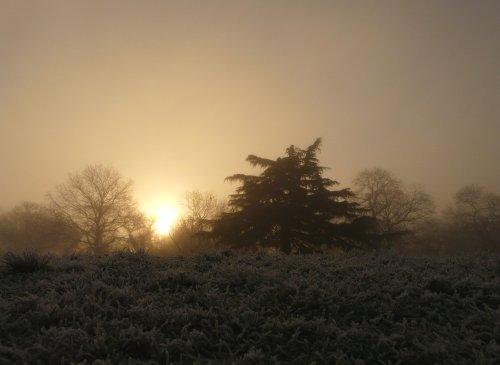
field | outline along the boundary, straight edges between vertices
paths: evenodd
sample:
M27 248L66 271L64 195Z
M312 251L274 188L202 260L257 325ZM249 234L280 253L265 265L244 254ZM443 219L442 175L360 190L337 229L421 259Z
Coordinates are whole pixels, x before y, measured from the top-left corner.
M488 255L450 258L432 258L377 254L350 253L335 255L312 255L302 256L238 255L229 251L221 251L187 258L162 258L139 254L118 253L102 257L74 256L53 258L46 266L29 273L6 265L2 270L0 280L0 364L302 364L496 364L500 363L500 258Z

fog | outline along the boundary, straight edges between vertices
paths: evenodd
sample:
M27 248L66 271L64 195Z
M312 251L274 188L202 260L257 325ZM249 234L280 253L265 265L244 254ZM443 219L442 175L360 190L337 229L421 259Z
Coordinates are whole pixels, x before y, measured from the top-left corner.
M361 169L376 167L387 168L406 183L422 184L442 209L462 185L477 183L499 194L500 121L499 84L500 50L498 46L500 3L496 1L381 1L377 2L325 1L71 1L22 2L0 0L0 210L5 211L21 201L43 201L47 192L73 172L95 162L112 165L125 176L135 180L135 195L145 210L159 201L176 202L181 194L190 189L210 190L223 197L235 190L224 178L237 172L252 172L245 160L248 153L276 159L291 144L304 147L322 136L321 164L332 168L326 174L347 187Z

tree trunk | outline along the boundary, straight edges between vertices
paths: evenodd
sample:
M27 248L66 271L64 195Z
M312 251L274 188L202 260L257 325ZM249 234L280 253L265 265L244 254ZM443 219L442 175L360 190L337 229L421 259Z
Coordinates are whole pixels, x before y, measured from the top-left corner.
M290 237L290 231L288 227L282 227L282 231L280 237L280 251L286 254L290 254L292 250L292 247Z

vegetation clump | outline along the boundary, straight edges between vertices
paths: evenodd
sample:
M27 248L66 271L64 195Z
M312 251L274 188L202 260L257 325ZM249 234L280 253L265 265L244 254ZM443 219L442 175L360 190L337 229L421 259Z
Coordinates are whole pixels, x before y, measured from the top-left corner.
M25 251L19 254L9 252L5 253L3 259L3 265L6 271L14 273L28 273L45 270L49 269L49 264L53 256L47 254L45 255L41 255L34 251Z

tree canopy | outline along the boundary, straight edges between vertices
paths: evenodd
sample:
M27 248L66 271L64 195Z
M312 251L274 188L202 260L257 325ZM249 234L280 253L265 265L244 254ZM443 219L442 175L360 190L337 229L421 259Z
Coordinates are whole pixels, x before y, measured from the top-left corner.
M453 228L460 236L461 240L471 241L474 247L490 250L498 251L500 248L500 196L490 192L485 191L483 187L473 184L462 187L454 196L455 204L446 213L447 219L451 223Z
M319 165L317 156L322 140L318 138L313 144L303 150L292 145L286 149L285 156L273 160L251 155L246 160L254 167L261 167L264 171L258 176L253 175L237 174L227 177L225 180L242 183L230 197L229 205L231 211L225 213L215 222L211 233L219 238L222 242L235 247L247 248L264 247L275 247L286 253L294 251L302 252L311 250L323 244L332 244L349 245L360 239L366 228L366 220L359 220L361 210L356 203L352 202L353 193L348 189L331 190L338 182L322 176L325 168Z
M58 215L72 224L80 233L82 242L93 254L101 254L106 252L115 244L120 241L125 242L130 236L139 216L133 199L131 190L132 182L124 179L116 170L100 165L90 165L81 172L70 175L66 183L59 185L48 196L52 208Z
M377 229L379 233L388 237L411 231L416 225L432 215L434 211L434 204L431 196L418 186L405 187L400 179L396 178L391 172L380 168L375 168L371 169L366 169L360 172L353 181L355 188L356 197L361 206L367 209L368 214L376 220L377 224Z

